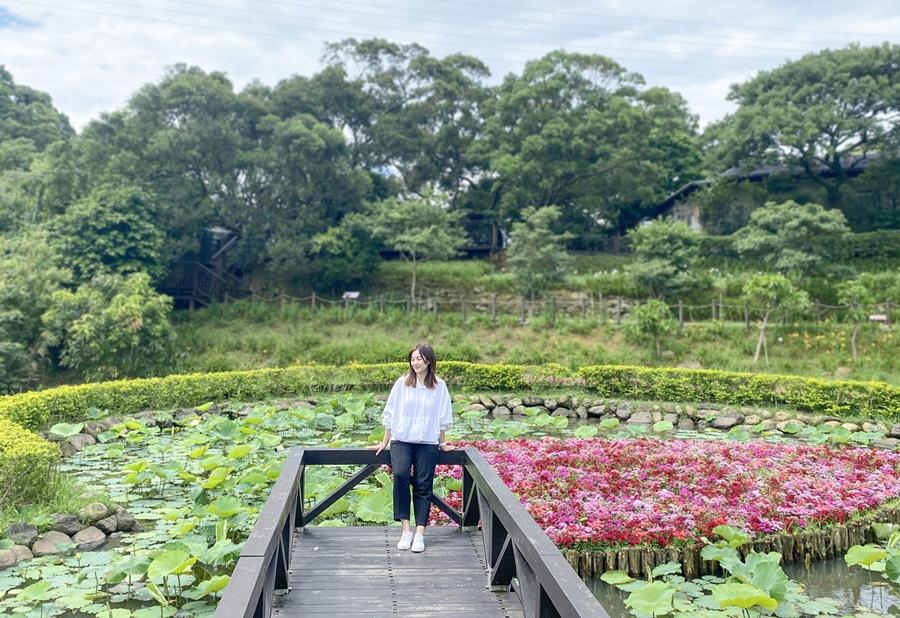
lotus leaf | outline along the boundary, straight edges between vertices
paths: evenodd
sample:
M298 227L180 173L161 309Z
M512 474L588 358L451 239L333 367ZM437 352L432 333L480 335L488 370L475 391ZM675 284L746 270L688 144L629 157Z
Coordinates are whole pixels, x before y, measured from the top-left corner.
M600 577L601 580L608 584L616 586L630 582L635 580L633 578L623 571L619 570L605 571Z
M672 608L673 599L675 591L673 586L665 582L655 581L647 584L640 589L633 592L625 599L625 606L640 612L647 613L652 615L668 613Z
M671 421L658 421L652 425L652 430L657 433L663 433L671 431L675 428Z
M879 546L873 544L869 544L864 546L856 545L850 547L844 557L846 563L850 566L858 565L867 568L871 568L873 564L883 559L887 556L887 551Z
M231 518L238 513L244 510L244 507L240 500L231 496L223 496L218 498L206 507L206 511L218 517L225 519Z
M654 577L659 577L679 573L681 572L682 568L681 564L676 562L667 562L657 566L652 570L651 575Z
M758 605L772 611L778 606L778 601L756 586L742 583L726 583L716 586L712 591L713 599L719 603L719 607L723 608L732 606L747 609Z
M50 433L63 438L67 438L79 433L85 425L82 423L57 423L50 428Z
M244 458L248 455L253 451L253 446L249 444L243 444L234 447L230 449L227 455L229 459L235 460Z

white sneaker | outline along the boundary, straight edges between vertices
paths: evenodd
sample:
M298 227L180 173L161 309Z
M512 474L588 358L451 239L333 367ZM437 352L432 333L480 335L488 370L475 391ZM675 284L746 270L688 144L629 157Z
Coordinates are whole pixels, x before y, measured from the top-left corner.
M417 553L425 551L424 535L419 533L415 533L413 541L411 547L411 551Z
M403 531L400 539L396 546L400 550L409 550L413 541L413 531Z

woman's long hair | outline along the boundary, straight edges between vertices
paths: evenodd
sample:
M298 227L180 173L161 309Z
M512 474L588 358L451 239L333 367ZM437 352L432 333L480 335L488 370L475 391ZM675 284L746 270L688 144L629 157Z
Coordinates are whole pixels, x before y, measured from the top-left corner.
M417 375L411 364L411 359L412 353L418 351L421 357L428 363L424 383L427 388L435 388L436 384L436 356L431 346L426 343L419 343L408 352L407 357L409 368L405 380L405 385L409 387L416 387L417 379Z

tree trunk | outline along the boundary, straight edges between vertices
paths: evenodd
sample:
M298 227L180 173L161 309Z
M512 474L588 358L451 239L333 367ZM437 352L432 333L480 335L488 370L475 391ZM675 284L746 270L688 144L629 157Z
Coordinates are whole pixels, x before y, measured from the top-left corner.
M657 335L654 339L655 339L656 355L656 357L658 360L661 356L661 350L660 339Z
M854 323L852 331L851 339L851 343L852 361L855 363L857 359L857 344L856 344L859 327L859 323Z
M765 332L769 316L770 310L767 309L764 315L762 324L760 328L760 332L754 356L752 362L754 364L758 363L759 356L765 341Z
M416 269L417 265L417 261L413 258L411 261L412 268L411 287L411 302L413 307L415 307L416 297L416 278L417 274Z

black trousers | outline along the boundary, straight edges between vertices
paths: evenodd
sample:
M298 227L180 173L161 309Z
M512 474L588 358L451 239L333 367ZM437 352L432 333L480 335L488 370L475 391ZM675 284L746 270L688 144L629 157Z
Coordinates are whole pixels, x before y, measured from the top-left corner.
M390 455L393 472L393 512L395 521L410 520L410 481L413 485L412 498L416 526L427 526L430 510L436 462L439 448L437 444L424 444L393 441L390 447Z

